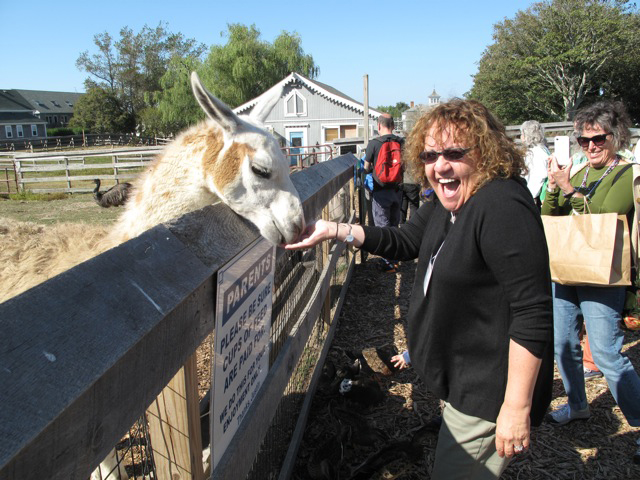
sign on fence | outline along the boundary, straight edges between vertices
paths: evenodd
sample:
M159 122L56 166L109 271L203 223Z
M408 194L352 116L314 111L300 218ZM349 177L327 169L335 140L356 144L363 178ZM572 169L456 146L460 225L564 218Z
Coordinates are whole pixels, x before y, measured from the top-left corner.
M213 467L217 465L238 428L267 375L269 367L269 337L271 318L274 275L275 248L261 237L218 271L218 283L216 305L216 315L213 405Z

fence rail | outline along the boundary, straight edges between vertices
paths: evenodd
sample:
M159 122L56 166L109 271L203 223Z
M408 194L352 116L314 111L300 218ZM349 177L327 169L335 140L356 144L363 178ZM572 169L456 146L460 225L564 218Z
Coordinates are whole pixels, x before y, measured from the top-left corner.
M169 141L163 138L147 137L139 137L135 135L117 134L86 134L84 135L54 136L43 138L25 138L0 141L0 152L5 152L28 151L33 152L38 150L46 152L50 150L57 151L72 150L78 148L84 148L100 146L142 146L163 145Z
M259 236L256 229L220 203L186 215L168 225L161 225L0 305L0 405L0 479L87 478L90 473L143 413L182 366L192 361L194 351L215 328L216 271ZM331 271L340 262L348 273L353 267L353 254L340 243L331 250L322 250L306 268L299 254L278 250L277 264L293 265L288 275L303 267L316 272L305 285L283 279L277 287L274 311L290 317L272 323L272 344L279 345L263 386L212 476L217 479L239 479L260 467L256 459L265 449L265 435L271 430L297 366L306 351L311 333L323 324L332 325L342 302L330 296L336 273ZM302 200L305 216L309 221L321 215L345 221L352 213L354 155L346 155L291 175ZM192 419L185 435L199 438L199 422ZM275 308L279 297L294 303L289 309ZM201 461L202 452L190 451L191 462ZM253 478L267 478L272 474L257 471ZM326 339L317 356L327 355ZM343 293L350 275L341 279ZM309 375L317 371L315 358ZM313 292L306 297L296 297L302 292ZM285 286L295 286L292 294Z

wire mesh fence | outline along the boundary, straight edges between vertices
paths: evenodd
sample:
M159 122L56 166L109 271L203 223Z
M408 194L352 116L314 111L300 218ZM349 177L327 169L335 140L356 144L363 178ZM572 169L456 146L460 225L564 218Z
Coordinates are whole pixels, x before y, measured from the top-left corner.
M279 477L282 464L289 449L292 435L298 421L299 414L306 395L314 395L309 390L310 383L323 349L328 348L327 341L330 324L334 316L347 275L349 260L349 252L345 248L331 273L330 286L324 310L315 320L313 328L300 358L294 369L276 412L247 479L251 480L274 479ZM323 245L318 245L315 249L291 255L276 273L276 279L279 273L287 278L295 272L300 272L292 278L300 277L293 289L290 282L279 283L274 304L274 311L272 333L274 345L283 343L310 297L317 284L325 265L326 257L323 253ZM334 221L347 221L353 208L348 188L343 188L331 200L325 210L325 216ZM276 311L275 303L279 298L287 306Z

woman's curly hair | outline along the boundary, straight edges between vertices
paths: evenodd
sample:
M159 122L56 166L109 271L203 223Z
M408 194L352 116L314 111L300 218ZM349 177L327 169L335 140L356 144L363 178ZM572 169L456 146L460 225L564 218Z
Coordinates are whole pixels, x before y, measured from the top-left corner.
M455 136L455 141L466 147L475 147L468 155L476 161L476 175L477 183L473 193L491 180L498 177L507 178L525 175L527 171L522 152L506 134L505 126L479 101L455 98L447 102L440 104L426 112L416 123L408 137L405 153L406 163L415 179L425 187L429 185L423 164L418 156L425 148L425 140L428 132L434 127L433 133L437 141L441 140L445 130L452 131Z

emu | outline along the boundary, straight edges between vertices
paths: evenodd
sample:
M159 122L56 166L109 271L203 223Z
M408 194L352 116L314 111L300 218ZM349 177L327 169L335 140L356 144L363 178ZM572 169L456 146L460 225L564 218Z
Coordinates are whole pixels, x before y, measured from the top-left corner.
M100 192L101 183L100 179L95 179L94 182L96 186L93 191L94 200L100 207L107 208L114 206L121 206L127 201L132 184L128 182L118 183L104 192Z
M293 242L305 226L301 202L289 175L289 165L276 140L261 125L282 92L262 100L254 108L249 117L236 116L230 108L207 91L194 71L191 76L192 91L208 118L180 134L132 184L124 210L112 228L72 224L63 224L47 227L0 219L0 303L92 257L139 235L148 229L220 200L237 213L255 224L262 235L273 244ZM114 465L116 451L112 451L99 468L93 472L92 478L99 478Z

